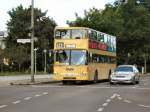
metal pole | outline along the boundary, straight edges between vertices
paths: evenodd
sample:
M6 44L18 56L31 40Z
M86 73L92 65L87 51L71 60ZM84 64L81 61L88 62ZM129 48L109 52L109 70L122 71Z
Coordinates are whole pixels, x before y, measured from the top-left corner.
M32 0L31 3L32 4L31 7L31 82L34 82L34 0Z
M147 71L147 67L146 63L147 65L146 55L144 58L144 62L145 74Z
M35 53L35 76L36 74L37 69L36 66L37 65L36 58L36 53L37 49L34 49Z
M46 75L46 52L48 51L44 50L45 58L45 63L44 72Z

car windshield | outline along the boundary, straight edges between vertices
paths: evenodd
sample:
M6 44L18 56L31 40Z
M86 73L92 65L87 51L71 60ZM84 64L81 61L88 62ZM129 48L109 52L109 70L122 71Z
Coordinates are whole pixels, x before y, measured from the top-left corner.
M124 66L125 67L120 67L116 68L115 72L133 72L133 68L132 67Z
M86 53L87 54L86 50L59 50L57 51L56 52L56 62L57 64L70 65L83 65L87 64L87 60L86 55L87 57Z

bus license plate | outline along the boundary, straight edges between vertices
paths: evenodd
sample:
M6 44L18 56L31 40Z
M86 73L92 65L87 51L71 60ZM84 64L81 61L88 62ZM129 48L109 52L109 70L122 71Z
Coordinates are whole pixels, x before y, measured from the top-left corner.
M75 76L75 74L65 74L65 77L71 77Z

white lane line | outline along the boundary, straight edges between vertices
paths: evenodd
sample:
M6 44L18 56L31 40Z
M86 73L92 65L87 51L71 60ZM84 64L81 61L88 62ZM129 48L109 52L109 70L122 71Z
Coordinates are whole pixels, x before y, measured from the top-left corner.
M102 112L104 109L105 108L100 108L96 111Z
M105 106L104 107L108 105L108 103L105 103L101 106Z
M38 97L42 95L36 94L35 97Z
M132 103L132 102L128 100L124 100L123 102L128 103Z
M122 97L116 97L120 100L122 100Z
M3 108L7 107L9 105L0 105L0 109Z
M48 92L43 92L43 95L48 95Z
M33 97L27 97L25 98L23 99L25 100L29 100Z
M114 94L109 98L114 99L116 96L116 94Z
M18 100L14 102L11 103L16 104L17 104L21 102L22 101Z
M150 108L150 106L146 105L138 104L138 106L145 107L146 108Z
M112 101L109 99L107 99L106 102L108 102L108 103Z
M118 95L117 93L117 97L120 97L119 93Z

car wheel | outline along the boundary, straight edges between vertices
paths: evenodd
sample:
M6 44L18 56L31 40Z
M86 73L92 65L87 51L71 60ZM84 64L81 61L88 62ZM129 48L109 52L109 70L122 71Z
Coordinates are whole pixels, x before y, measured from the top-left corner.
M110 81L110 83L109 81L110 85L114 85L114 83Z
M132 81L132 84L135 85L136 83L135 76Z
M136 82L136 84L139 84L140 82L140 78L139 76Z

